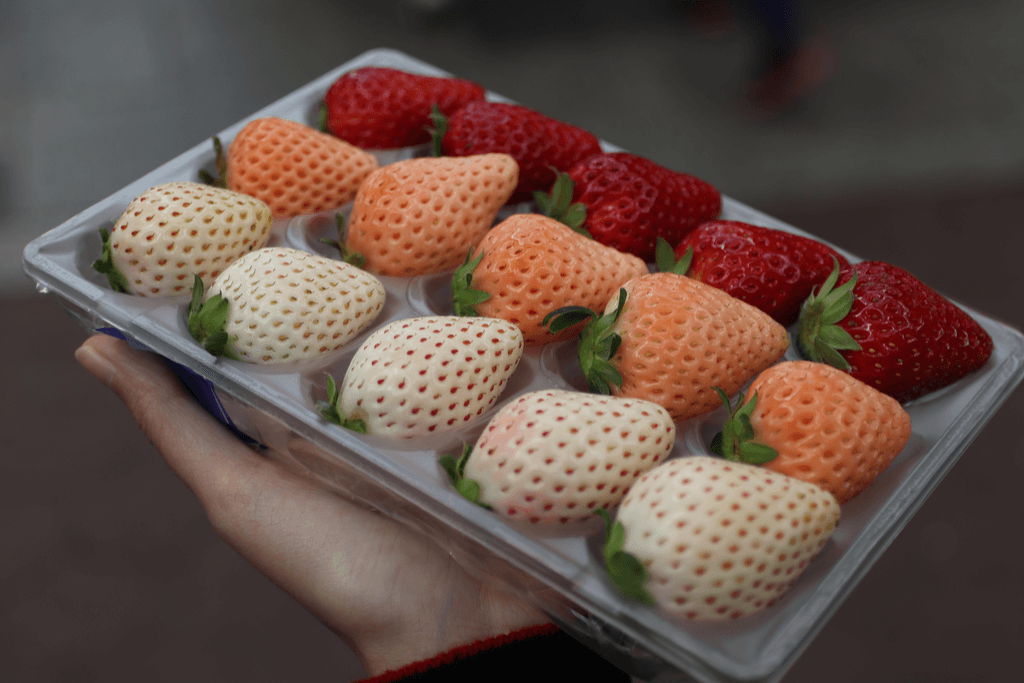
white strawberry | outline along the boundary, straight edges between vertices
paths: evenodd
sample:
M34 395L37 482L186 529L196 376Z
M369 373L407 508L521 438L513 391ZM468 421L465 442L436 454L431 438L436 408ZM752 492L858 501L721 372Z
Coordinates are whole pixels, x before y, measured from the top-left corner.
M493 405L520 362L523 350L523 337L517 326L499 319L480 317L427 316L397 320L373 332L354 354L339 391L335 392L321 412L332 421L363 421L366 433L407 438L423 436L457 428L481 415Z
M284 247L268 247L250 253L236 260L221 273L204 294L202 281L197 277L189 312L190 333L212 353L258 364L290 362L316 357L339 349L370 325L381 311L385 300L385 288L377 278L347 263Z
M467 447L459 461L447 456L441 460L457 489L469 499L511 519L547 524L580 522L594 514L596 509L616 506L638 477L669 455L675 441L676 427L666 409L653 402L560 390L541 390L524 394L498 411L471 449Z
M208 281L216 277L226 266L243 254L262 247L267 243L273 218L269 207L258 199L238 192L197 183L181 181L158 185L136 197L116 222L111 232L100 230L103 243L103 255L92 266L107 277L112 287L117 291L148 297L187 295L193 287L193 275Z
M610 575L624 593L658 606L673 616L697 620L730 620L760 611L785 594L830 537L840 518L840 505L832 495L814 485L750 464L733 462L710 456L690 456L669 460L648 472L635 484L620 505L615 525L610 524L605 556Z

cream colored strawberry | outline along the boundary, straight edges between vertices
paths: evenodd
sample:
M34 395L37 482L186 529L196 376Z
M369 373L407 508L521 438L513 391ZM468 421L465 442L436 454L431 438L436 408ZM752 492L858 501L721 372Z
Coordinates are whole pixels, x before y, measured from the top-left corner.
M237 260L214 280L205 293L199 280L189 312L190 333L212 352L258 364L275 364L309 359L340 349L371 324L382 310L386 294L382 283L375 277L349 264L290 248L269 247L251 253Z
M464 157L427 157L410 159L387 165L370 174L360 187L354 200L346 240L349 251L360 253L366 260L366 270L381 275L408 277L453 269L462 263L468 251L481 241L518 182L518 165L508 154L484 154Z
M458 462L444 461L456 487L465 490L459 479L475 482L476 495L469 498L510 519L549 524L579 522L593 515L596 508L615 507L638 477L669 455L675 440L675 424L663 407L646 401L593 395L579 392L550 389L526 393L502 408L490 421L472 449ZM453 477L452 463L458 468Z
M157 185L132 200L109 233L101 231L104 255L92 265L96 270L106 275L114 290L146 297L186 295L192 290L194 276L210 281L235 259L268 243L273 216L268 206L256 198L230 190L192 182L180 181Z
M498 319L451 316L425 316L396 320L378 329L366 338L354 355L336 395L332 396L325 416L335 422L362 421L366 433L404 438L420 437L461 427L481 415L495 403L520 362L524 348L522 334L516 326Z
M754 465L707 456L686 456L667 461L642 476L622 501L608 537L618 542L605 549L606 564L624 593L657 605L670 615L686 619L718 621L738 618L759 612L786 594L829 539L840 518L840 504L831 494L813 485ZM630 565L643 566L639 572L632 571Z

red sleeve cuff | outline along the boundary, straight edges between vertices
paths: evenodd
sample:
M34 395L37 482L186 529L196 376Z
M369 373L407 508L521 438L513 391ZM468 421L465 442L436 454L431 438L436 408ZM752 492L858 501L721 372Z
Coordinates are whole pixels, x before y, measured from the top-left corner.
M508 633L476 641L438 654L428 659L408 664L400 668L388 671L374 677L363 679L356 683L389 683L447 665L462 659L470 657L478 653L495 649L502 646L540 636L549 635L560 632L556 625L550 623L537 626L529 627Z

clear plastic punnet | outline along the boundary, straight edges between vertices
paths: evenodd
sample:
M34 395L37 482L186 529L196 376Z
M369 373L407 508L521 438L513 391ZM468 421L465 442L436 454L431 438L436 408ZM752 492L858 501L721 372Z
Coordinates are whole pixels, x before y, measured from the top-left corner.
M531 601L571 634L641 680L777 682L806 647L1024 377L1024 334L976 311L969 311L993 338L995 350L985 367L954 385L907 404L914 432L895 462L866 490L842 508L842 521L826 545L786 595L760 613L726 623L684 622L620 595L607 578L602 553L604 526L600 520L555 534L507 522L456 494L438 460L442 454L458 454L465 443L472 444L499 407L523 392L547 388L586 390L571 341L528 349L494 408L459 430L423 439L402 440L360 435L324 420L315 404L327 396L326 373L340 379L361 341L373 330L394 320L416 316L453 314L450 273L409 278L383 277L388 301L371 328L338 351L316 360L265 367L211 356L189 334L186 320L187 296L155 299L116 293L91 265L101 254L100 228L110 229L132 199L157 184L181 180L198 181L200 169L215 169L214 146L205 141L29 243L23 254L24 268L41 292L51 294L89 330L104 330L167 358L209 409L267 456L312 475L327 488L372 507L430 536L475 576ZM345 71L364 66L386 66L429 75L450 75L394 50L378 49L361 55L216 135L227 144L249 120L272 115L316 126L319 105L328 87ZM331 257L338 252L319 238L337 238L335 211L274 222L270 245L289 246ZM702 453L725 416L724 409L679 424L672 458ZM724 196L722 217L807 234ZM426 153L412 148L377 154L381 165ZM506 207L503 212L531 211L529 204ZM858 258L833 245L853 262ZM508 101L494 92L488 98Z

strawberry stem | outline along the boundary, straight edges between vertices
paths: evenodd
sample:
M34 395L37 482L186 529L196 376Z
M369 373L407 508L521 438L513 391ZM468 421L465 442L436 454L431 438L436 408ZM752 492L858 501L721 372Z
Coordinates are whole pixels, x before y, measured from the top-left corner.
M711 451L727 460L757 465L764 464L773 460L778 456L778 452L769 446L752 441L757 437L750 418L757 403L758 395L756 390L750 400L744 403L741 395L737 400L736 406L732 407L729 399L723 390L716 386L715 390L730 413L723 427L723 431L717 434L712 441L710 448Z
M334 247L338 249L341 261L348 263L359 268L364 268L366 261L364 256L357 252L349 250L345 241L345 218L343 214L337 212L335 219L339 236L337 240L333 240L328 238L320 238L320 242Z
M471 502L486 509L491 510L491 506L479 500L480 486L477 481L465 478L464 473L465 467L472 452L472 445L464 444L461 455L457 460L451 455L446 454L440 457L439 463L448 475L451 482L458 493Z
M556 167L551 167L556 177L550 193L545 193L539 190L534 192L533 197L543 215L553 218L566 225L576 232L591 239L591 235L583 226L587 213L585 204L581 202L572 202L574 187L574 183L568 173L560 172Z
M682 275L686 275L691 265L694 252L692 246L688 246L686 250L682 256L676 259L675 250L664 237L658 235L656 243L655 262L658 272L667 272Z
M115 292L126 293L130 293L127 279L117 268L113 261L112 248L110 242L110 233L104 227L99 230L102 243L102 248L101 257L92 263L92 268L98 272L106 276L111 287Z
M334 379L330 374L326 374L327 380L327 391L328 397L327 401L318 401L317 406L319 413L330 422L361 434L367 434L367 427L364 420L357 418L347 418L339 411L340 392Z
M592 392L607 395L611 394L613 386L621 388L623 380L621 375L611 362L621 343L621 336L613 330L623 310L627 296L627 290L620 288L618 302L615 310L603 316L588 308L580 306L569 306L560 308L547 314L541 323L555 334L585 321L577 342L577 354L581 370Z
M318 130L325 133L331 134L328 124L328 108L325 101L321 101L318 108L317 125Z
M439 157L443 156L442 147L442 142L448 128L448 119L436 104L433 104L430 116L433 126L425 126L426 130L430 133L432 145L433 157Z
M598 508L594 511L605 520L606 541L603 550L606 568L613 583L622 594L649 606L655 605L656 601L653 595L647 590L648 572L642 562L633 555L624 551L625 529L621 522L612 522L610 515L605 508Z
M800 313L797 342L803 356L808 359L817 362L822 362L848 372L851 366L840 352L846 350L861 350L860 346L847 331L838 325L850 312L854 300L853 289L857 281L856 268L850 280L836 288L840 271L838 260L834 259L834 268L818 291L814 292L805 300Z
M222 356L235 360L241 360L231 346L228 334L224 330L229 314L229 302L218 294L204 301L204 286L200 276L194 276L192 296L187 311L187 319L189 331L192 337L202 344L205 350L215 356Z
M469 248L465 262L453 271L452 287L454 311L457 316L477 316L476 306L490 299L490 294L472 287L473 272L482 260L483 256L483 251L473 260L472 255L473 249Z
M217 173L216 177L204 169L198 171L201 182L221 188L227 188L227 178L228 170L226 157L224 154L223 147L218 136L212 136L212 142L215 152L215 162Z

